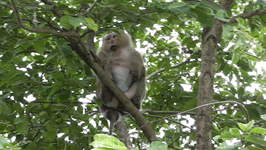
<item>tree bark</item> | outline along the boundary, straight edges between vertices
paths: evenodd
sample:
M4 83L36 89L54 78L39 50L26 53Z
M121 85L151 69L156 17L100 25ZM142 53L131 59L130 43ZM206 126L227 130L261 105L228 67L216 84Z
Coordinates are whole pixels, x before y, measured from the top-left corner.
M198 93L198 99L197 106L201 106L201 105L213 102L213 83L215 71L215 60L217 44L220 42L222 31L222 26L225 22L214 18L214 23L213 27L204 26L203 30L202 39L202 50L200 75ZM212 150L212 145L211 141L212 139L212 106L198 109L197 114L196 122L197 130L197 150ZM233 2L232 0L222 0L220 6L226 10L228 10Z

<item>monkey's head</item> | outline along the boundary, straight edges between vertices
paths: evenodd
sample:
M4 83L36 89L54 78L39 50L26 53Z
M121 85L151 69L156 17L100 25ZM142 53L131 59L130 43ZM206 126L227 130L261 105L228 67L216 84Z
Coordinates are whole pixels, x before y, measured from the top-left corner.
M131 36L123 31L124 30L119 30L120 35L114 32L109 33L104 36L102 40L102 49L107 50L109 50L114 51L119 50L126 47L131 47Z

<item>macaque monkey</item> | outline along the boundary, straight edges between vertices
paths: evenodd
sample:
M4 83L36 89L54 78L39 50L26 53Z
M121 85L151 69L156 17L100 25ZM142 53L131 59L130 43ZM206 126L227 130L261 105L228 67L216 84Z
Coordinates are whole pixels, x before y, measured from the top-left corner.
M120 29L119 34L113 32L109 33L104 36L102 40L102 44L97 55L101 61L101 66L104 70L107 75L113 80L118 87L139 110L140 110L142 101L145 95L145 79L146 73L142 58L139 52L134 49L131 43L131 36ZM100 110L105 118L106 118L110 121L110 125L109 134L111 135L113 131L114 124L121 118L124 113L120 110L126 111L122 104L120 103L110 90L105 87L98 78L96 83L100 88L96 93L97 97L102 100L102 105L100 108Z

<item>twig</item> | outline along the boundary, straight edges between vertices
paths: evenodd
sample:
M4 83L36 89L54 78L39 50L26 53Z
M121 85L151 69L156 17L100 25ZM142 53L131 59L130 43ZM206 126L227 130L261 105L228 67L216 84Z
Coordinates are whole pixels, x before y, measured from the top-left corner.
M191 61L189 60L192 58L187 58L185 61L180 63L176 65L171 66L170 68L176 68L186 64ZM152 73L146 77L146 80L152 77L152 76L156 76L155 75L164 71L166 70L163 68L161 69L156 71ZM200 50L198 50L194 52L193 51L192 55L195 54L199 53Z
M72 31L64 32L59 32L49 29L40 29L27 27L25 24L24 25L19 15L19 12L16 6L15 0L11 0L13 5L15 14L16 14L17 20L19 22L17 22L19 26L20 26L24 29L31 32L40 33L48 33L56 36L63 37L75 37L79 38L81 36L77 33Z
M96 0L92 6L88 9L88 13L89 12L95 7L98 2L98 0Z
M176 114L181 112L179 111L156 111L148 109L145 109L141 110L141 113L145 114L144 113L146 112L150 114ZM195 115L195 113L186 113L190 115Z
M222 102L217 102L206 104L199 106L196 107L183 112L177 113L177 114L165 117L162 118L148 123L140 127L141 128L145 126L159 121L173 117L179 115L183 115L181 114L187 113L194 110L205 107L212 105L221 104L231 103L239 105L244 111L245 112L246 120L247 124L249 121L249 119L248 112L244 105L238 102L234 101L220 101Z

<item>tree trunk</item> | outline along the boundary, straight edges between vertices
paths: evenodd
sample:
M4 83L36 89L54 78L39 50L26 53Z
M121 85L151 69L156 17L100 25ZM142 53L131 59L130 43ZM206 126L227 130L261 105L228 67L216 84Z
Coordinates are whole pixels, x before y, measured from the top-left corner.
M222 29L223 22L217 19L214 19L214 23L213 27L206 26L203 28L202 41L202 50L200 75L198 93L198 100L197 105L199 106L205 104L214 102L213 101L213 83L215 71L215 58L217 45L221 39ZM212 148L212 142L211 144L212 136L212 107L210 106L211 107L206 107L198 109L197 114L196 124L197 128L197 150L211 150ZM222 0L220 6L226 10L231 7L232 1L233 0Z

